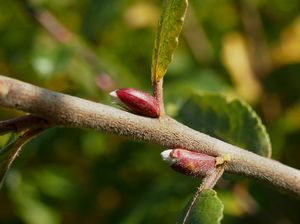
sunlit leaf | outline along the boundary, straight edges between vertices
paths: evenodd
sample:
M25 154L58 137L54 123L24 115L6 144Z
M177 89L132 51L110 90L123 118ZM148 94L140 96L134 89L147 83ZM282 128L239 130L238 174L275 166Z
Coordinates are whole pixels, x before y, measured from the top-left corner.
M244 102L238 99L231 99L219 94L195 94L184 104L179 112L179 120L180 120L187 125L197 130L205 133L230 143L249 150L255 153L268 157L271 155L271 147L270 140L265 128L257 114L251 109L251 107Z
M178 38L181 31L188 3L188 0L165 0L164 3L161 17L159 22L158 29L153 52L152 63L152 80L156 82L160 80L165 74L168 66L172 59L174 51L178 44Z
M223 217L223 211L224 207L222 203L218 197L217 198L217 194L214 190L210 189L205 189L200 195L191 209L192 210L189 210L190 204L192 201L191 199L181 213L177 221L178 224L219 224L221 220ZM187 216L188 209L189 211L188 215Z
M22 146L35 136L42 132L45 129L31 129L33 130L29 130L19 137L9 143L1 149L0 150L0 188L2 187L5 177L8 171L12 164L19 154L21 152Z

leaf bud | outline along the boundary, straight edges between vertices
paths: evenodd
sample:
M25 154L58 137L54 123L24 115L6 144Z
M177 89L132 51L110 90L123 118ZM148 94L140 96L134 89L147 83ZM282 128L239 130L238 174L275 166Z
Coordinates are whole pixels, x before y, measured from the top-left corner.
M111 98L112 96L113 101L119 104L130 111L136 114L148 117L156 118L159 117L160 113L159 104L155 98L149 94L140 90L135 89L131 88L122 88L114 91L110 93Z
M161 153L162 159L170 164L171 168L176 171L186 175L198 177L205 177L211 174L215 171L216 167L216 157L201 153L184 149L178 148L174 149L170 149L166 150Z

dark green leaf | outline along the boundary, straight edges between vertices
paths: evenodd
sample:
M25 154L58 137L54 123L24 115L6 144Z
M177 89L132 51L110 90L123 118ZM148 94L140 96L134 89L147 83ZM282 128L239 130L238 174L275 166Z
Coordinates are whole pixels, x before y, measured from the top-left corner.
M181 31L188 3L187 0L165 0L161 17L159 22L158 29L153 52L152 63L152 80L156 82L160 80L165 74L168 66L172 59L173 54L178 44L178 38Z
M271 153L271 147L270 140L265 128L257 114L251 109L251 107L244 102L238 99L231 99L219 94L195 94L183 105L179 113L179 120L180 120L187 125L199 131L206 133L210 135L254 152L263 156L270 157Z
M177 223L180 224L184 223L185 224L216 224L220 223L220 222L223 217L223 210L224 206L220 200L217 196L217 194L214 190L210 189L207 189L202 192L189 212L187 218L186 215L190 207L190 203L193 201L191 199L183 210L178 219Z

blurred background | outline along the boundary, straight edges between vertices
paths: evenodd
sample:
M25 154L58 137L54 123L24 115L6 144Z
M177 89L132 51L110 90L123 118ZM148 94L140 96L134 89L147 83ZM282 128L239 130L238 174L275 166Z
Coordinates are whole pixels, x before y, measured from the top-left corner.
M8 176L4 187L0 192L0 223L54 224L59 223L174 223L180 211L192 196L201 181L174 172L160 160L160 146L134 142L121 137L108 135L88 130L54 128L46 131L27 145ZM269 132L273 148L273 158L300 170L300 0L191 0L178 48L165 78L165 96L167 113L174 116L185 98L195 89L212 92L219 92L239 96L249 103L261 117ZM119 87L134 87L151 92L150 72L153 42L162 4L162 0L87 0L83 1L67 0L0 0L0 74L5 75L46 88L110 105L108 92ZM300 201L278 191L265 184L242 177L226 175L217 186L218 194L225 206L223 223L270 223L287 224L300 222ZM22 113L1 108L0 119L5 119L22 115ZM4 145L10 135L0 137L0 144Z

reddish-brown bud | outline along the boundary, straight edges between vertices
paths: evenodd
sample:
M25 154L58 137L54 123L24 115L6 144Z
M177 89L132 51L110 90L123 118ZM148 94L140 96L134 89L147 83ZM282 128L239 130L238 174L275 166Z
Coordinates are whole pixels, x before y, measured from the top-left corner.
M132 112L139 115L143 115L143 116L156 118L159 117L160 113L159 104L155 98L149 94L140 90L129 88L121 88L123 89L118 89L110 93L114 101L120 104L127 109Z
M184 174L187 175L199 177L205 177L209 175L215 171L216 167L216 157L201 153L187 150L185 149L175 148L177 149L172 149L166 150L161 153L162 159L170 163L170 165L174 170Z

